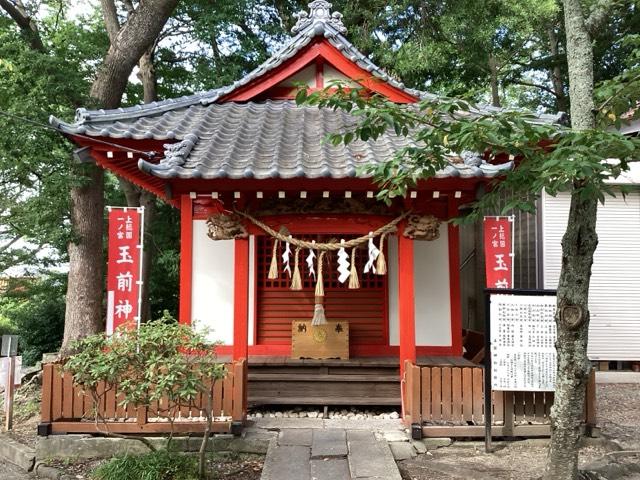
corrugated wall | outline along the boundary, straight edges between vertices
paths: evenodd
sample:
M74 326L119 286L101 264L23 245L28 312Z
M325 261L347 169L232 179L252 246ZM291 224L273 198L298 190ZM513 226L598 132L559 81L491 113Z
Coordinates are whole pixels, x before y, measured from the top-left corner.
M599 241L593 265L589 301L591 313L588 354L592 360L640 360L640 193L636 191L626 197L607 198L604 206L599 206L597 226ZM566 225L570 200L568 194L561 194L557 197L543 196L542 220L544 233L543 256L544 287L553 289L557 287L561 264L561 241Z
M484 293L485 283L482 226L482 221L474 224L463 225L460 230L461 288L463 319L463 327L474 330L484 331ZM539 283L538 279L539 249L537 240L539 235L537 216L517 211L511 213L515 216L514 231L514 288L531 289L538 288ZM506 203L507 199L506 194L501 203ZM501 214L499 210L491 214Z

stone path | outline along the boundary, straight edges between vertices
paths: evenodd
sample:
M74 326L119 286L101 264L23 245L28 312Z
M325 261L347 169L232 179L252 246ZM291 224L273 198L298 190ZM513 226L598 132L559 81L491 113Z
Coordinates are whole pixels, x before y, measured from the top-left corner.
M262 474L260 480L402 480L388 443L384 438L378 439L373 431L344 428L284 428L270 443Z

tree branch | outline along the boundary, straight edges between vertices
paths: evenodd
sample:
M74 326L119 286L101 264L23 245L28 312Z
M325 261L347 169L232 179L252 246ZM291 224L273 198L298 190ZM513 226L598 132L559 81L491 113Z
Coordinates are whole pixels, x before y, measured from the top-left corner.
M537 84L530 82L529 82L522 80L508 80L508 82L512 84L525 86L537 88L547 92L551 94L555 97L559 97L556 91L544 85Z
M591 35L594 35L608 17L611 9L615 5L615 0L598 0L593 7L590 14L585 19L585 26Z
M120 25L117 13L117 9L114 0L99 0L102 6L103 14L105 25L109 38L111 45L115 45L115 40L120 30Z
M15 4L8 0L0 0L0 6L14 21L20 29L21 33L26 37L29 42L31 48L36 51L45 52L45 48L39 33L37 25L20 4Z

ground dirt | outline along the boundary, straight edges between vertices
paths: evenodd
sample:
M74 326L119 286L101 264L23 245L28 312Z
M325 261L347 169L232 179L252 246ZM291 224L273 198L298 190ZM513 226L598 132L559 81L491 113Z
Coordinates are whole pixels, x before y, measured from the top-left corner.
M495 480L527 480L539 478L543 471L546 458L547 441L542 439L498 443L495 453L485 454L482 442L454 442L451 446L438 449L410 460L398 463L404 480L451 480L456 479ZM631 466L640 469L640 455L635 455L610 453L613 448L621 448L625 450L640 450L640 384L608 384L597 386L598 425L602 428L603 439L591 443L580 450L580 468L599 462L614 462L625 467ZM615 478L627 480L640 480L640 473L629 473ZM619 446L611 444L608 440L614 440Z

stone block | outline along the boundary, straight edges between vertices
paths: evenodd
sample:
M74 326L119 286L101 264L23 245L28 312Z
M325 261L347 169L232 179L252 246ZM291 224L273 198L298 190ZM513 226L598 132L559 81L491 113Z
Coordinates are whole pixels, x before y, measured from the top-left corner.
M451 438L445 437L435 437L433 438L423 438L420 442L424 445L427 450L434 450L438 448L450 446L452 442Z
M416 451L411 443L407 442L390 442L389 445L394 458L397 461L407 460L413 458L417 455Z
M311 446L312 442L313 430L311 429L285 429L280 432L278 440L278 445L288 445Z
M311 480L347 480L351 478L349 470L348 462L346 458L324 458L320 459L311 459L310 463L311 475Z
M31 471L34 466L36 454L34 449L26 446L18 442L7 436L3 435L0 438L0 456L10 462L26 471Z
M310 480L310 448L302 446L278 446L275 440L271 440L266 458L261 476L261 480L284 480L288 479L303 480Z
M383 437L386 441L391 442L401 442L408 441L409 437L405 431L399 430L388 430L383 432Z
M411 444L416 451L417 454L422 454L426 453L427 449L425 445L420 441L413 440L412 439Z
M372 445L370 441L349 441L349 465L351 473L353 479L371 479L402 480L392 454L386 441L382 440L376 442Z
M311 450L311 458L335 457L346 456L348 452L346 440L346 434L345 430L333 429L314 429Z

